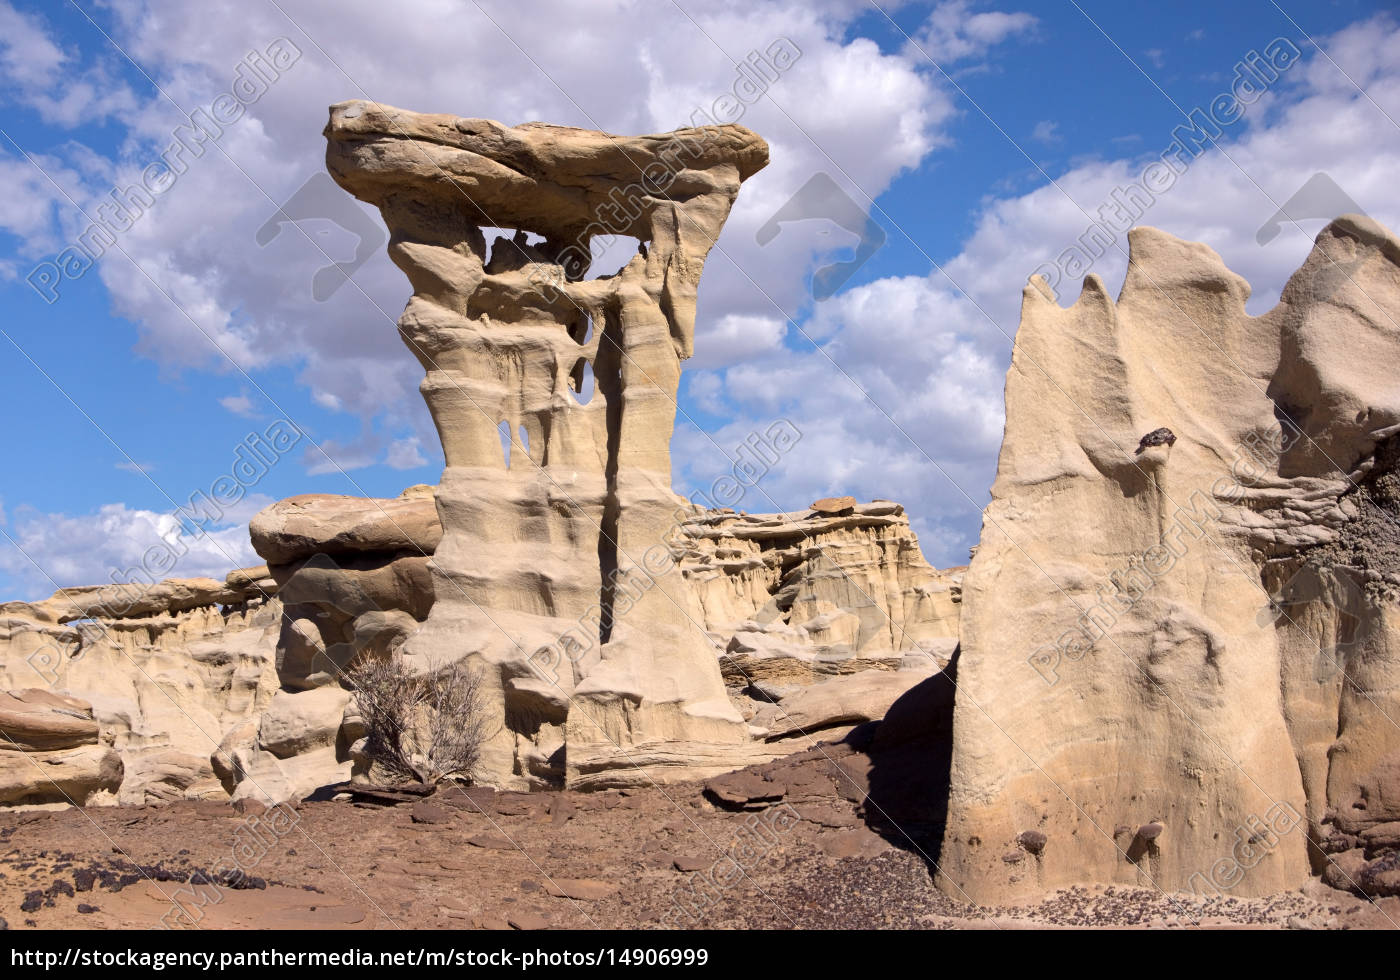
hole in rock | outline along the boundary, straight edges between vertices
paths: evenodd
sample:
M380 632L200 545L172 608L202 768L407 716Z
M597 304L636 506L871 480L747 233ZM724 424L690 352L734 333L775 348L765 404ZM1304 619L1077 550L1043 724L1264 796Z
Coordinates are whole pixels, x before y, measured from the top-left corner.
M581 311L577 320L570 326L568 331L571 338L575 340L580 346L586 346L591 341L593 334L593 315L587 311Z
M532 262L547 261L539 246L548 244L543 236L525 230L491 227L483 227L481 231L487 244L487 253L484 263L487 274L495 274L521 268Z
M592 279L602 278L616 274L637 254L642 244L640 240L634 237L625 235L599 235L593 239L590 245L591 260L587 278Z
M527 457L530 453L530 446L529 435L526 426L522 424L518 428L518 441Z
M591 363L585 358L580 358L571 373L570 386L576 401L581 405L586 405L591 401L595 388L595 380Z
M498 431L503 451L506 468L509 469L511 462L511 429L509 421L503 420L498 424Z

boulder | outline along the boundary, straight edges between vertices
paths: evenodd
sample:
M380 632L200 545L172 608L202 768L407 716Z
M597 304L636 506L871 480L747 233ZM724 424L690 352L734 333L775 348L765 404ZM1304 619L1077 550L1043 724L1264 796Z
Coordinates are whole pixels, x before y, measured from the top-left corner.
M257 734L257 747L281 759L286 759L321 748L334 747L348 705L353 695L340 687L322 687L310 691L296 692L280 691L275 694L260 719Z
M113 803L123 777L123 762L120 754L106 745L96 744L52 751L22 752L16 751L0 752L0 804L38 804L67 803L86 805L102 802Z
M837 726L853 725L882 718L893 703L908 691L935 673L933 664L925 664L912 669L892 671L867 670L856 675L826 678L783 697L778 703L761 707L751 720L752 724L764 728L769 741L814 733Z
M85 701L36 688L28 688L0 693L0 751L13 750L28 752L63 749L95 744L99 735L99 726L93 715L92 705Z
M338 556L406 552L423 556L434 554L442 535L431 486L408 487L398 498L380 499L324 494L306 494L279 501L256 514L249 525L254 550L271 565L287 565L318 555Z

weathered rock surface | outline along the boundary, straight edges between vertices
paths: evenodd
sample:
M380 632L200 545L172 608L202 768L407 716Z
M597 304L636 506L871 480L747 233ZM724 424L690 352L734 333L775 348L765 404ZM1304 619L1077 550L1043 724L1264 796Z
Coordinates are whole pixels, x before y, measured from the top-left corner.
M271 805L348 778L362 728L341 674L355 657L388 657L419 629L434 603L427 562L435 550L432 530L403 534L393 526L426 528L436 515L428 488L411 488L398 498L375 500L322 496L279 502L256 516L252 526L255 546L268 556L294 556L289 564L236 570L222 583L209 579L169 580L153 586L68 589L48 600L0 606L0 681L17 688L43 682L92 702L92 721L71 720L85 734L66 745L50 731L48 749L74 750L75 787L98 778L108 750L121 762L120 787L88 794L92 802L160 803L191 797L224 797ZM876 717L945 658L955 642L959 569L941 573L926 566L899 505L879 502L842 509L844 514L743 515L689 511L668 539L727 683L729 699L749 725L744 758L762 760L787 749L760 745L834 730ZM722 772L736 767L731 752L721 746L690 755L665 749L650 764ZM14 786L28 778L26 797L40 792L38 768L15 769ZM94 725L111 748L98 753L88 737Z
M886 500L857 505L853 498L839 498L833 514L819 510L786 514L740 514L724 510L700 512L682 526L687 546L680 569L698 596L706 629L723 653L722 666L727 683L745 687L754 683L807 684L826 676L852 673L874 667L893 671L908 659L942 668L957 644L961 569L935 570L925 560L901 505Z
M0 692L0 804L97 803L112 799L122 782L123 770L121 756L99 738L100 732L91 705L80 699L34 688Z
M410 487L397 498L360 498L330 495L306 495L281 501L256 514L249 526L254 549L268 562L285 614L277 645L277 670L282 686L298 691L343 684L346 667L359 655L389 656L416 630L434 603L434 587L428 564L442 535L431 487Z
M313 494L292 497L264 509L252 519L249 529L257 551L271 565L286 565L320 554L342 555L407 552L428 556L435 551L442 535L432 487L420 485L406 489L397 499L367 499L341 495Z
M223 583L208 579L169 580L152 586L110 586L64 590L42 603L6 603L0 610L0 687L31 688L40 684L54 696L71 697L89 706L87 722L74 717L67 723L92 732L92 737L66 759L74 788L90 802L152 803L187 797L224 796L209 757L229 728L259 714L277 688L273 652L281 608L265 568L236 571ZM45 791L45 780L32 765L13 769L9 802Z
M447 465L436 499L444 535L431 564L436 601L422 629L404 643L404 654L423 671L465 656L483 673L494 735L482 755L481 778L503 786L605 785L614 780L686 778L748 762L751 743L743 718L729 701L691 593L670 569L665 539L681 503L670 488L670 446L681 360L692 354L696 293L704 261L745 179L767 163L767 144L746 129L729 125L632 138L541 124L507 127L493 121L414 113L357 100L331 107L327 167L342 188L379 207L391 234L389 252L415 288L398 328L427 373L422 389L443 443ZM595 235L628 234L642 242L637 255L615 275L586 280ZM518 229L487 247L482 228ZM644 578L647 584L634 598L628 586Z
M751 727L760 731L765 740L773 742L783 739L820 733L823 738L832 738L830 729L840 726L851 727L864 722L881 719L896 700L919 683L934 674L937 668L931 661L919 661L907 668L898 670L868 670L855 675L828 677L807 686L793 688L769 699L772 703L761 704L749 719Z
M1395 819L1393 770L1400 739L1400 611L1396 603L1396 436L1400 415L1400 241L1367 218L1347 215L1328 226L1272 311L1255 318L1244 311L1249 288L1211 249L1145 227L1133 230L1127 279L1116 304L1091 274L1076 305L1062 310L1034 280L1027 289L1007 387L1006 434L979 546L964 578L948 823L940 859L946 893L975 902L1023 901L1057 887L1087 881L1254 896L1296 888L1312 873L1353 881L1323 842ZM1003 861L1027 829L1046 834L1042 850L1015 862Z

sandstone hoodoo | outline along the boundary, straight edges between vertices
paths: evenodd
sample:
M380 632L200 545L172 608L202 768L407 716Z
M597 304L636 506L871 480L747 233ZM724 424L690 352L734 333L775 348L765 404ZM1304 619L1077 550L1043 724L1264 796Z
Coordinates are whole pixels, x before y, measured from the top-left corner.
M391 234L389 253L415 290L399 322L399 332L427 373L422 388L442 440L447 464L436 498L444 535L432 563L435 603L425 624L403 647L406 658L424 672L467 656L484 671L492 736L483 753L481 777L502 786L588 785L693 775L742 765L751 741L745 721L730 702L695 604L664 543L681 501L670 488L670 450L681 361L692 353L696 296L701 270L744 180L768 163L765 141L736 125L633 138L542 124L507 127L489 120L419 114L361 101L334 105L327 128L327 168L345 190L379 207ZM626 234L640 241L636 255L616 274L587 279L592 241L599 234ZM637 578L653 583L636 598L620 598L617 583ZM516 229L488 244L482 228Z
M1364 835L1400 817L1400 548L1395 469L1400 418L1400 240L1377 224L1353 214L1328 225L1274 309L1256 318L1244 310L1249 288L1211 249L1144 227L1132 231L1129 273L1116 303L1091 274L1077 303L1061 309L1034 282L1024 290L1022 320L1006 385L1006 432L981 539L963 582L948 824L940 860L946 893L979 902L1023 901L1060 886L1093 881L1252 897L1296 888L1314 873L1341 887L1377 889L1387 856ZM1038 834L1032 860L1006 863L1001 855Z

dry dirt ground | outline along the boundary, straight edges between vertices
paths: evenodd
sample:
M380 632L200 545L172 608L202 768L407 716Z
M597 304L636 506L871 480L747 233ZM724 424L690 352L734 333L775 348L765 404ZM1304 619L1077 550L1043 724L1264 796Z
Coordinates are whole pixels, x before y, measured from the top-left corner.
M917 790L918 777L895 769L882 775L869 757L844 744L825 746L715 781L600 793L500 793L474 788L421 797L358 794L255 815L221 802L179 802L160 807L39 810L0 813L0 915L11 930L151 928L180 923L181 909L202 928L430 929L873 928L899 929L1073 927L1395 928L1400 921L1400 898L1370 903L1319 884L1269 900L1197 899L1131 887L1069 890L1027 909L978 909L951 900L934 888L930 872L938 815L901 811L902 838L872 802L883 778Z

